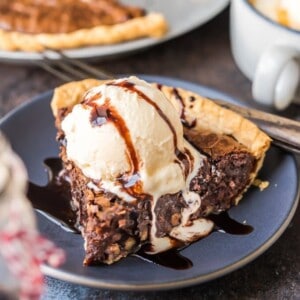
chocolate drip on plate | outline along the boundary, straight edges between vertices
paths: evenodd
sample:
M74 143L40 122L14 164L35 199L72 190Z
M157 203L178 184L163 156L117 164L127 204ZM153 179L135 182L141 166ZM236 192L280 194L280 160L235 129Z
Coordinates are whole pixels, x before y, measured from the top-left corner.
M60 174L63 169L61 160L57 158L47 158L44 163L47 169L49 183L45 186L39 186L33 183L29 182L27 195L34 208L39 210L44 213L52 221L58 224L67 231L78 232L76 212L73 209L71 203L71 196L70 185L66 178Z
M166 267L178 270L183 270L191 268L193 265L192 261L186 257L181 254L178 250L171 250L157 254L151 255L147 254L141 250L135 254L133 255L144 260L150 262Z
M245 224L239 222L233 219L229 216L228 212L223 212L219 214L212 214L208 216L208 220L209 219L214 222L216 231L227 233L229 234L240 235L250 234L253 230L254 229L252 226Z
M33 206L35 208L47 214L48 218L55 223L60 225L64 230L78 233L76 212L72 209L71 200L70 184L63 175L62 170L63 170L61 160L58 158L45 159L45 164L47 168L49 183L45 186L41 187L29 182L29 189L27 195ZM191 268L193 264L189 259L180 254L180 250L176 249L153 255L146 254L143 249L134 255L142 259L167 267L179 270ZM211 215L207 217L215 223L215 231L219 231L231 234L235 234L242 235L251 233L254 229L249 225L240 223L229 217L228 212L224 212L218 215Z

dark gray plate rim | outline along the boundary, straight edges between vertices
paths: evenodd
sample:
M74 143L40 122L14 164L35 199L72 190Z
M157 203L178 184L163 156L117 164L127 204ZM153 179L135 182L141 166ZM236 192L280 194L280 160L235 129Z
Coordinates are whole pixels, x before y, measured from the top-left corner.
M192 277L182 280L176 280L168 279L166 282L152 283L150 281L142 283L126 282L126 277L123 282L109 278L105 280L76 274L68 271L53 268L47 265L42 265L42 270L44 274L58 279L74 283L93 287L120 290L132 290L136 291L149 290L158 290L178 288L197 284L205 282L222 276L240 268L249 263L266 251L282 234L289 224L297 208L300 191L299 190L299 184L295 188L294 198L289 201L286 215L280 219L276 220L276 232L265 239L265 241L257 246L254 251L248 253L240 259L221 268L217 268L212 272ZM239 102L230 96L211 88L196 84L176 79L157 76L140 75L145 79L151 82L159 82L163 84L185 88L202 94L212 98L218 98L232 102ZM31 109L34 115L34 108L36 103L43 101L48 104L53 91L49 91L36 97L31 101L20 106L12 111L0 120L0 130L6 126L10 125L16 115L21 115L23 110ZM296 160L291 156L296 174L295 182L298 182L299 174L296 168ZM289 154L282 152L282 156L290 156ZM8 139L12 138L8 135Z

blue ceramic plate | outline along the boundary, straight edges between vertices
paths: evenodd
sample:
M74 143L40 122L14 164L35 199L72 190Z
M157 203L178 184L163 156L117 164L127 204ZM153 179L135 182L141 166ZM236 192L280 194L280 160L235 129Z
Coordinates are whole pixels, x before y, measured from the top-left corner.
M182 251L183 255L192 260L194 266L186 270L175 270L150 263L135 257L129 257L111 266L83 267L82 262L84 254L82 236L66 232L39 214L38 221L40 231L59 246L64 249L67 255L67 260L60 268L56 269L43 265L43 272L47 275L70 282L102 288L129 290L152 290L176 288L204 282L222 276L243 266L257 257L270 247L280 236L286 228L295 212L299 195L299 176L293 156L274 147L273 146L267 154L265 162L259 176L263 180L267 180L270 184L268 188L261 193L258 188L252 188L247 192L239 206L232 208L229 212L230 216L242 223L245 219L255 230L249 235L231 235L218 232L214 232L206 238L193 244ZM37 97L30 102L12 111L0 124L0 129L6 134L14 149L21 157L25 163L28 170L30 180L41 185L46 184L46 176L43 166L43 160L48 157L58 156L58 149L55 139L56 132L49 104L52 95L51 91ZM198 85L173 79L154 76L143 76L149 81L158 82L169 85L182 87L212 98L217 98L237 102L221 92Z

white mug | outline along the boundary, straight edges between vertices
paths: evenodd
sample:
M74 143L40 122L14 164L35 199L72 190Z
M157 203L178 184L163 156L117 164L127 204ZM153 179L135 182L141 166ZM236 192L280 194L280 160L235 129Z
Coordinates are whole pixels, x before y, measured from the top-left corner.
M300 30L295 30L282 25L264 16L259 12L246 0L232 0L230 12L230 31L231 47L234 59L241 71L252 81L252 90L253 98L258 102L267 105L273 106L279 110L285 109L291 102L300 102L300 97L297 93L300 81Z

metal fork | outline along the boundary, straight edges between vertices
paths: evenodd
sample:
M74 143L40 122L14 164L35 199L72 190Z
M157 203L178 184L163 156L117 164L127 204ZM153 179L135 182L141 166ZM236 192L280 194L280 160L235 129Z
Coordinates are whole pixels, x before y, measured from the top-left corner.
M213 100L223 107L234 111L253 122L272 138L272 143L279 147L295 154L300 154L300 122L261 111L236 105L220 100ZM42 54L43 60L39 61L35 61L35 63L48 72L66 82L88 78L111 79L115 77L105 70L99 68L95 68L88 64L78 60L69 57L61 51L47 50Z
M33 62L45 70L63 81L67 82L77 80L89 78L94 77L92 78L105 79L111 79L115 77L108 72L100 69L101 68L95 68L88 64L76 59L70 57L65 54L61 51L57 51L49 49L42 53L43 60L37 60Z

